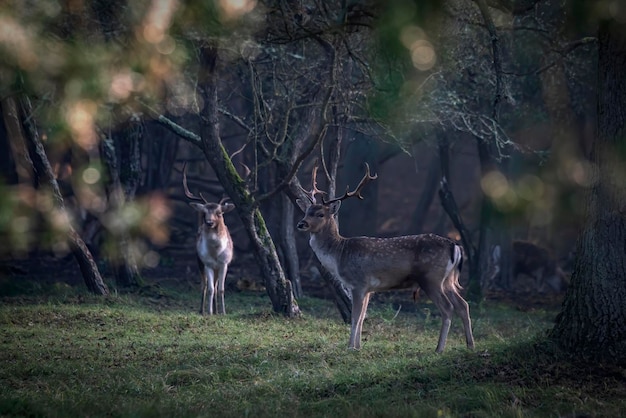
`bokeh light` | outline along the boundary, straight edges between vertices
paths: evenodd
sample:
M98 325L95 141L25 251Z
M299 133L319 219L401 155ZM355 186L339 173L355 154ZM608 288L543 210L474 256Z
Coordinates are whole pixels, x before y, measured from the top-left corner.
M418 40L413 43L410 48L411 54L411 59L415 68L422 71L427 71L433 68L436 63L437 59L434 47L429 41L422 39L423 40Z
M223 15L226 20L233 20L241 17L246 14L250 12L255 8L257 3L256 0L219 0L219 6Z
M149 11L144 21L143 32L143 38L148 42L154 44L159 44L164 40L165 34L171 24L172 17L178 6L178 1L174 0L153 0Z

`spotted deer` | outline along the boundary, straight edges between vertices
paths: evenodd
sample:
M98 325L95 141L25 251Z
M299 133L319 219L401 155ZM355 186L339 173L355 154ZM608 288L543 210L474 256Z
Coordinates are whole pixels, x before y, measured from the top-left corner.
M215 311L222 314L226 314L224 301L225 281L229 264L233 256L233 242L223 218L224 214L234 209L234 204L226 203L224 198L218 203L208 202L200 192L198 197L194 195L188 190L186 175L186 163L183 168L183 183L185 195L191 200L190 206L198 212L198 229L196 242L197 260L201 275L201 299L200 314L204 315L207 302L207 291L209 296L208 305L208 314L212 315ZM217 291L217 301L215 297Z
M368 182L377 178L377 174L371 177L369 167L366 163L366 173L354 191L347 191L342 197L317 202L316 195L322 193L316 186L316 166L313 171L312 180L313 186L311 191L302 190L307 194L307 201L298 198L297 203L305 213L304 217L297 225L298 230L310 233L309 244L322 265L352 290L352 315L349 348L360 349L362 328L371 293L379 291L410 289L416 292L421 288L438 308L443 317L436 352L440 353L444 351L454 311L460 316L463 322L467 347L473 350L474 344L468 303L460 295L459 277L462 265L462 248L450 239L433 234L426 234L385 238L363 237L344 237L339 234L336 217L342 201L351 197L362 199L361 191Z

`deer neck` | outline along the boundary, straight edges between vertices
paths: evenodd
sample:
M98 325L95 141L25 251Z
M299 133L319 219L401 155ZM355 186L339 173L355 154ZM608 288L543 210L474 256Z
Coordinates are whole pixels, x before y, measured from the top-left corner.
M210 239L211 240L222 240L227 239L228 235L229 235L228 230L224 224L219 223L213 228L208 227L205 223L201 223L198 230L198 234Z
M324 257L332 256L333 257L339 257L341 254L345 240L346 239L339 234L338 227L336 222L330 222L322 229L315 233L311 233L309 242L311 247L320 260Z

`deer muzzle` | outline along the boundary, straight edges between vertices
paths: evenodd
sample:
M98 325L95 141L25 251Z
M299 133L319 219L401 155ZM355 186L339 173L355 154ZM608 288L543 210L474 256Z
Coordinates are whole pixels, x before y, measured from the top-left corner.
M301 220L297 225L297 229L301 231L305 231L308 230L309 226L308 222L304 221L306 220Z

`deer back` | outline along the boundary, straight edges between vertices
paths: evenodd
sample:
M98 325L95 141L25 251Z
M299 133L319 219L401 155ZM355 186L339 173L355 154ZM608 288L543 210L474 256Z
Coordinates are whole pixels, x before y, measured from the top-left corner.
M434 234L427 234L386 238L360 237L345 238L333 233L337 225L311 235L310 245L320 262L351 288L362 287L367 291L377 291L423 287L428 287L430 282L439 284L455 265L455 243L448 239Z

